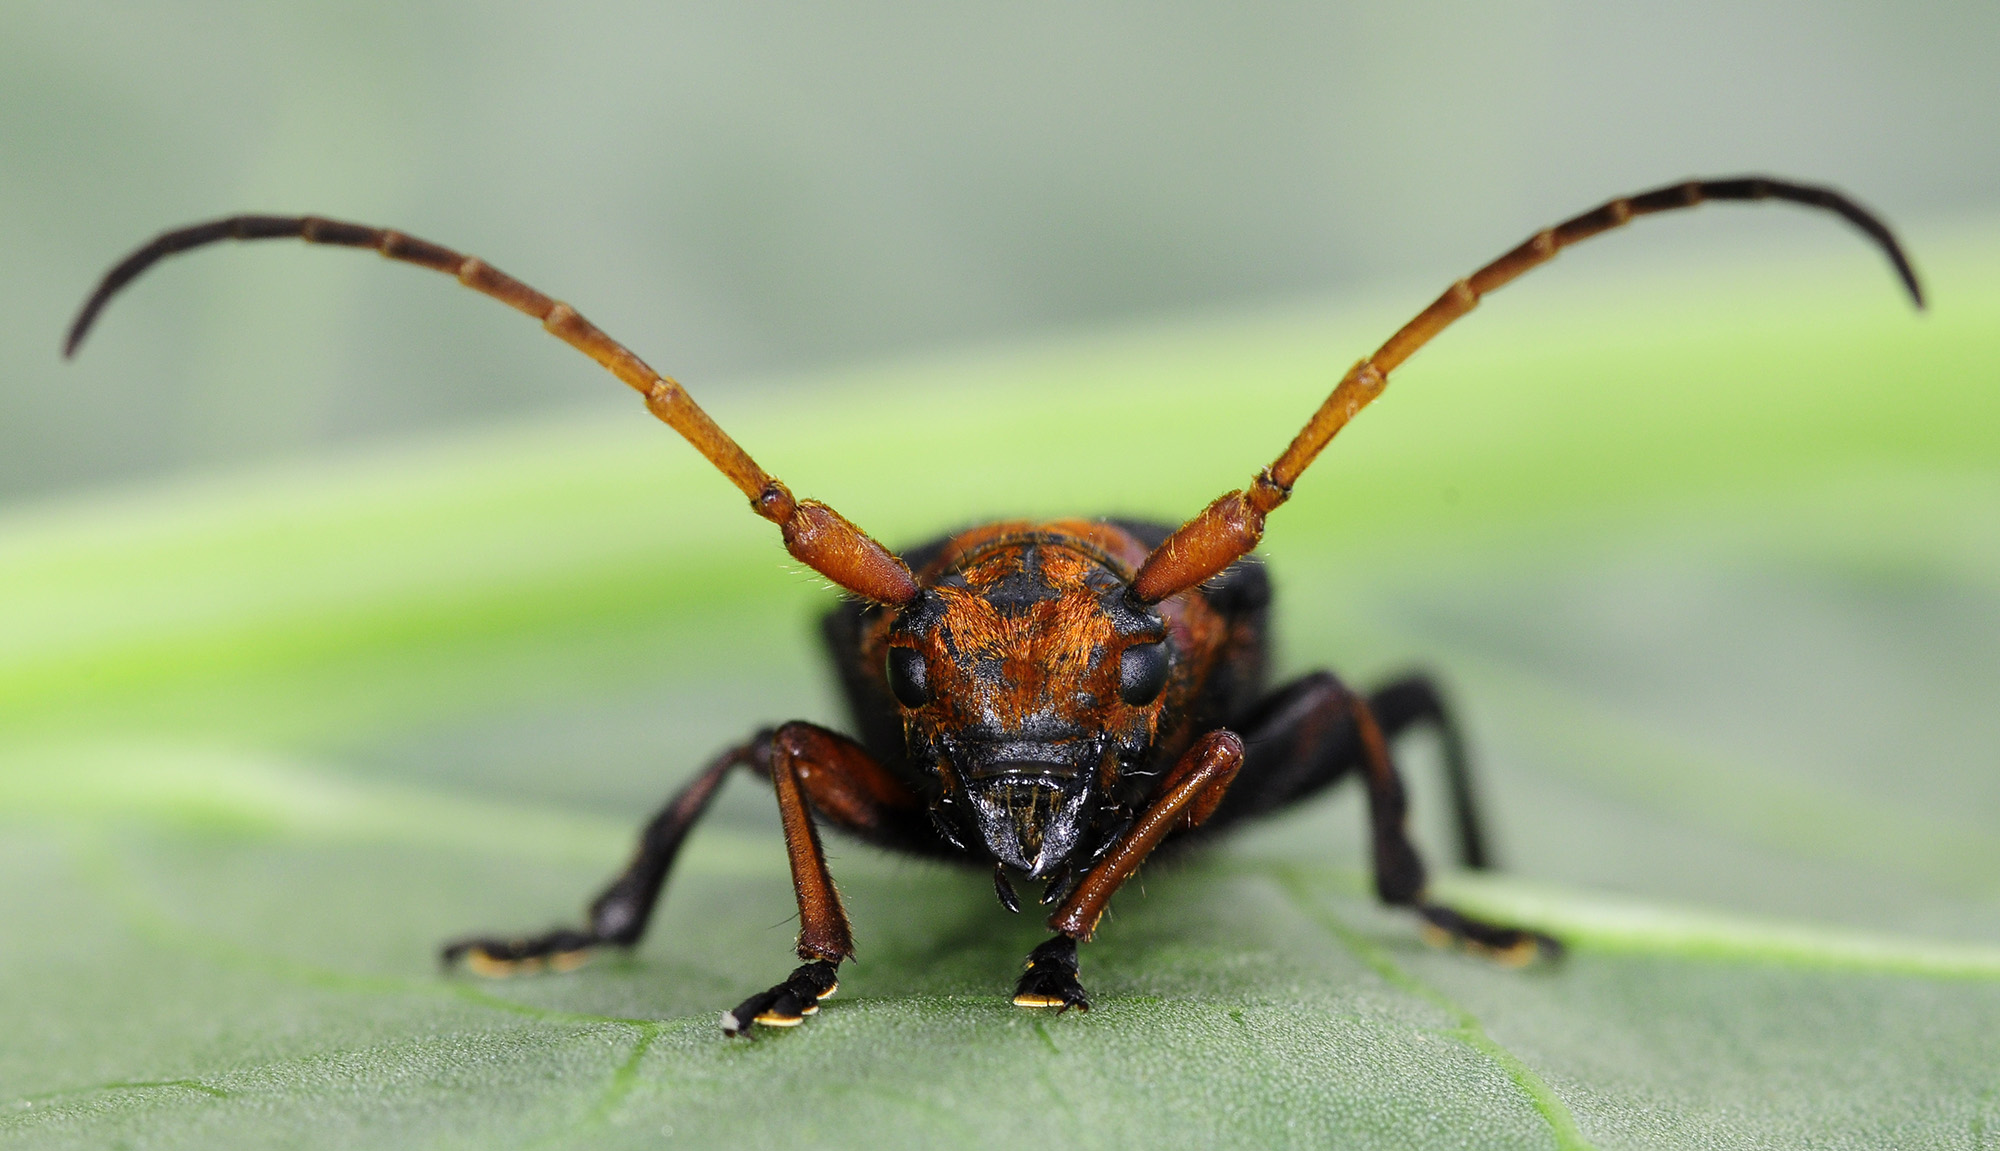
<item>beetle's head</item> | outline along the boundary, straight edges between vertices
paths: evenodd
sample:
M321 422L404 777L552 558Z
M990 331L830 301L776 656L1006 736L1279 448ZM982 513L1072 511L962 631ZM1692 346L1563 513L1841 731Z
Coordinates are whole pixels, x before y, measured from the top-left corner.
M1143 759L1157 735L1162 710L1181 674L1174 631L1159 611L1129 598L1130 563L1067 532L1015 531L965 541L924 572L924 591L894 617L883 636L883 673L902 710L910 759L936 776L934 812L941 830L969 847L983 845L996 861L1040 879L1069 861L1122 769Z

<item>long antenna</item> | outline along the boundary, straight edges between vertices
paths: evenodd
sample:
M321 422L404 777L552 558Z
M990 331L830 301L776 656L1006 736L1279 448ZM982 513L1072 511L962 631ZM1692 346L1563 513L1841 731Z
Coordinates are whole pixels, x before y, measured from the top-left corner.
M492 297L540 321L547 331L585 354L640 393L650 412L676 430L742 492L758 515L780 525L789 553L846 590L875 602L901 606L917 594L916 582L903 562L830 507L817 501L795 499L783 483L767 473L671 378L662 375L570 307L497 270L481 260L397 231L307 216L238 215L165 232L112 266L83 304L64 342L65 359L74 355L108 301L141 274L169 256L225 240L302 239L308 243L373 249L385 257L456 276L461 284Z
M1918 309L1925 303L1914 269L1890 229L1871 213L1835 190L1755 176L1686 182L1611 201L1536 235L1452 286L1369 356L1350 369L1281 455L1257 476L1249 489L1227 493L1190 520L1154 550L1134 577L1133 594L1143 602L1156 602L1202 583L1254 548L1261 537L1267 514L1288 499L1293 485L1338 432L1385 389L1388 375L1428 342L1475 307L1481 297L1553 258L1561 249L1618 227L1639 216L1690 208L1707 201L1781 200L1835 213L1864 233L1885 253Z

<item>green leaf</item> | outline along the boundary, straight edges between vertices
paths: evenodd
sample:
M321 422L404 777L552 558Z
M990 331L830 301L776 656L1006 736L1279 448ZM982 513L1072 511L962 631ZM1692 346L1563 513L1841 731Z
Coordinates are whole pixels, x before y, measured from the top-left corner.
M1501 297L1413 363L1302 484L1268 535L1286 668L1332 666L1361 683L1415 662L1440 670L1468 715L1507 870L1438 878L1442 896L1565 936L1574 952L1561 966L1520 972L1423 946L1410 921L1370 900L1356 797L1320 801L1134 883L1083 955L1094 1011L1058 1017L1016 1010L1005 997L1038 924L997 908L983 875L831 845L862 948L826 1009L795 1032L724 1041L717 1013L791 967L792 899L768 797L739 781L691 844L645 946L567 975L486 982L436 971L435 944L457 932L563 923L620 861L639 822L698 760L761 722L840 718L810 633L829 596L694 455L638 412L551 421L14 511L0 525L0 1124L7 1146L773 1146L1981 1147L2000 1143L2000 707L2000 232L1973 225L1916 236L1937 306L1915 319L1860 259L1726 264L1640 283L1607 281L1585 265ZM1272 456L1342 368L1424 298L1241 318L829 374L757 394L702 397L769 468L893 542L997 515L1111 512L1181 518ZM1406 748L1424 842L1441 843L1430 748Z

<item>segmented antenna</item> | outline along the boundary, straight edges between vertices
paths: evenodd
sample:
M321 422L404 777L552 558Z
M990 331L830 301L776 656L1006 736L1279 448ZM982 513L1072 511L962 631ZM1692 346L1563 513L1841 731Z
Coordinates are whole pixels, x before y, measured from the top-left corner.
M1553 258L1561 249L1618 227L1639 216L1690 208L1707 201L1779 200L1834 212L1864 233L1885 253L1918 308L1925 303L1914 269L1890 229L1871 213L1835 190L1762 177L1688 181L1611 201L1534 236L1454 285L1346 374L1281 455L1255 478L1250 488L1225 494L1189 521L1153 551L1134 578L1134 595L1143 602L1156 602L1202 583L1254 548L1263 533L1266 515L1288 499L1293 485L1334 436L1386 387L1388 374L1476 305L1481 297Z
M163 233L110 268L85 302L71 326L64 345L65 358L73 355L110 299L150 267L170 256L224 240L302 239L309 243L373 249L385 257L452 275L464 285L496 299L540 321L546 330L585 354L640 393L652 414L675 429L749 498L753 511L780 526L790 554L854 594L883 604L902 605L917 595L916 582L903 562L830 507L817 501L795 499L783 483L764 471L672 378L661 375L570 307L501 272L481 260L400 232L309 216L236 215Z

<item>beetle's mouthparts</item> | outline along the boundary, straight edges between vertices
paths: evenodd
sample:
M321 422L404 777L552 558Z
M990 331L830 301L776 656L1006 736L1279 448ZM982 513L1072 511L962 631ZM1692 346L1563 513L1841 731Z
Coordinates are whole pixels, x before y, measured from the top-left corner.
M1088 779L1016 772L989 775L965 785L979 836L997 861L1039 880L1055 870L1073 852L1086 826L1089 794Z

